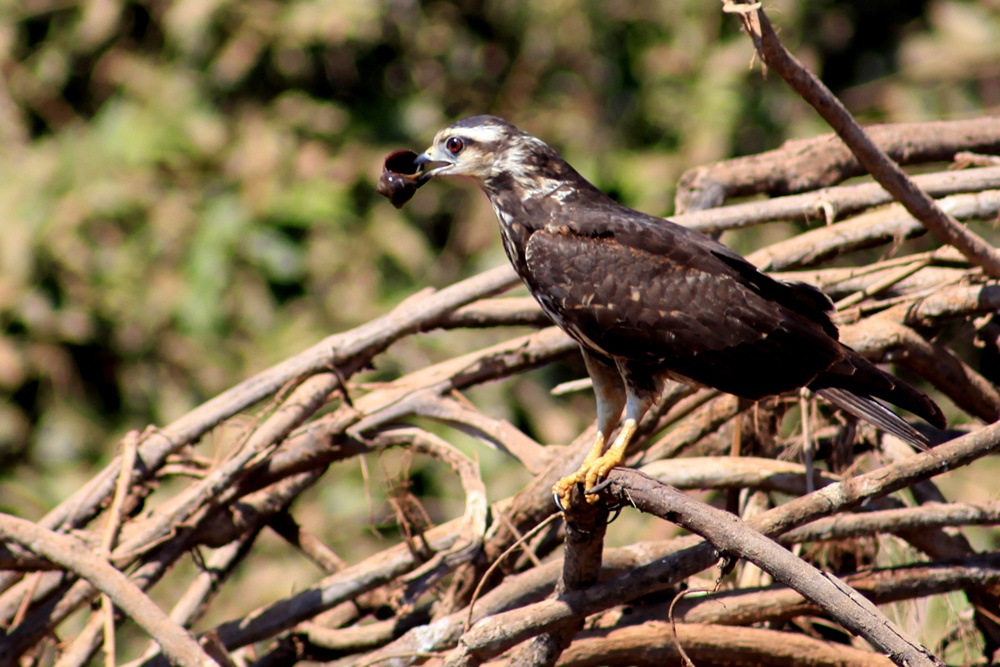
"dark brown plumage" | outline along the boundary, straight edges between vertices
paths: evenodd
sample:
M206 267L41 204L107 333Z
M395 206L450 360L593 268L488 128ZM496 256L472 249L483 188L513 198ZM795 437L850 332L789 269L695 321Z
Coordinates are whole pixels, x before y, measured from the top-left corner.
M600 435L579 472L557 484L555 492L567 501L573 484L583 481L588 489L622 459L640 418L659 394L666 378L692 382L754 400L807 386L848 412L921 447L927 439L876 399L886 400L917 414L939 428L946 424L939 407L926 395L880 369L838 341L838 332L830 318L832 304L822 292L806 284L777 281L762 273L742 257L706 235L620 205L593 186L544 143L499 118L477 115L444 128L417 162L433 167L424 176L456 176L475 181L487 194L498 218L506 252L518 273L547 314L580 345L596 389ZM619 437L604 451L625 407L625 419Z

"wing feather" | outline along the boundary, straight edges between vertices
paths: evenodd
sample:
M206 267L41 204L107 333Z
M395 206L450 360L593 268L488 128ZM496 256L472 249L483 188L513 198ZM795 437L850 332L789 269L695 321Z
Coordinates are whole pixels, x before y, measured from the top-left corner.
M646 361L703 384L752 399L806 385L815 375L841 358L843 350L828 331L834 328L817 297L799 295L794 287L775 281L720 244L665 221L649 218L659 225L639 225L634 218L615 225L612 233L606 225L573 224L536 230L528 240L525 255L528 280L546 311L585 347L594 343L598 352L635 361ZM814 304L804 315L792 305Z

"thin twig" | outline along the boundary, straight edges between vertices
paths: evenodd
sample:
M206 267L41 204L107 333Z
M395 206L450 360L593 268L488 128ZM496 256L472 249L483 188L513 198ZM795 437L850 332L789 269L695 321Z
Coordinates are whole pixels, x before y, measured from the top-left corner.
M524 544L534 536L546 528L554 521L562 517L559 512L555 512L528 532L518 538L516 542L508 547L498 558L494 560L486 571L482 576L473 593L470 601L467 607L468 611L464 626L464 630L468 630L472 623L475 604L482 590L484 584L509 554L513 552Z
M140 433L133 431L125 436L122 443L122 464L111 505L108 512L107 524L101 546L101 556L108 559L117 541L125 500L128 494L135 463L137 445ZM116 653L114 610L112 599L105 593L101 594L101 604L104 620L103 626L105 658L107 667L117 667Z
M933 199L917 186L909 176L876 145L843 105L811 71L805 67L786 49L777 36L765 12L758 4L753 11L739 14L763 61L776 72L805 100L812 105L849 147L866 170L902 204L911 215L922 223L942 242L956 247L973 263L982 267L987 274L1000 279L1000 251L960 224L935 203ZM724 4L730 5L733 0L724 0Z

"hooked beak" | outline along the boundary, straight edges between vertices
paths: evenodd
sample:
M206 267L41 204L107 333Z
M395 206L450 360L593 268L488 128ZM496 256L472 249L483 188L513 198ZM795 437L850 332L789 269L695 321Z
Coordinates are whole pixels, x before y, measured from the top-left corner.
M445 172L454 165L454 162L437 159L432 155L433 147L414 158L413 164L426 168L421 174L421 180L425 181Z

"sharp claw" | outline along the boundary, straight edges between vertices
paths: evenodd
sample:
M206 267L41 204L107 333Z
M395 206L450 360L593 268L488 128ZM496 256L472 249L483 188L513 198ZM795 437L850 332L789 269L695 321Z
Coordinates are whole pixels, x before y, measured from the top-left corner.
M606 478L594 486L584 491L585 495L593 495L599 493L605 489L609 486L611 482L610 478Z
M567 512L566 508L563 506L561 497L559 493L553 491L553 496L555 504L560 512Z

